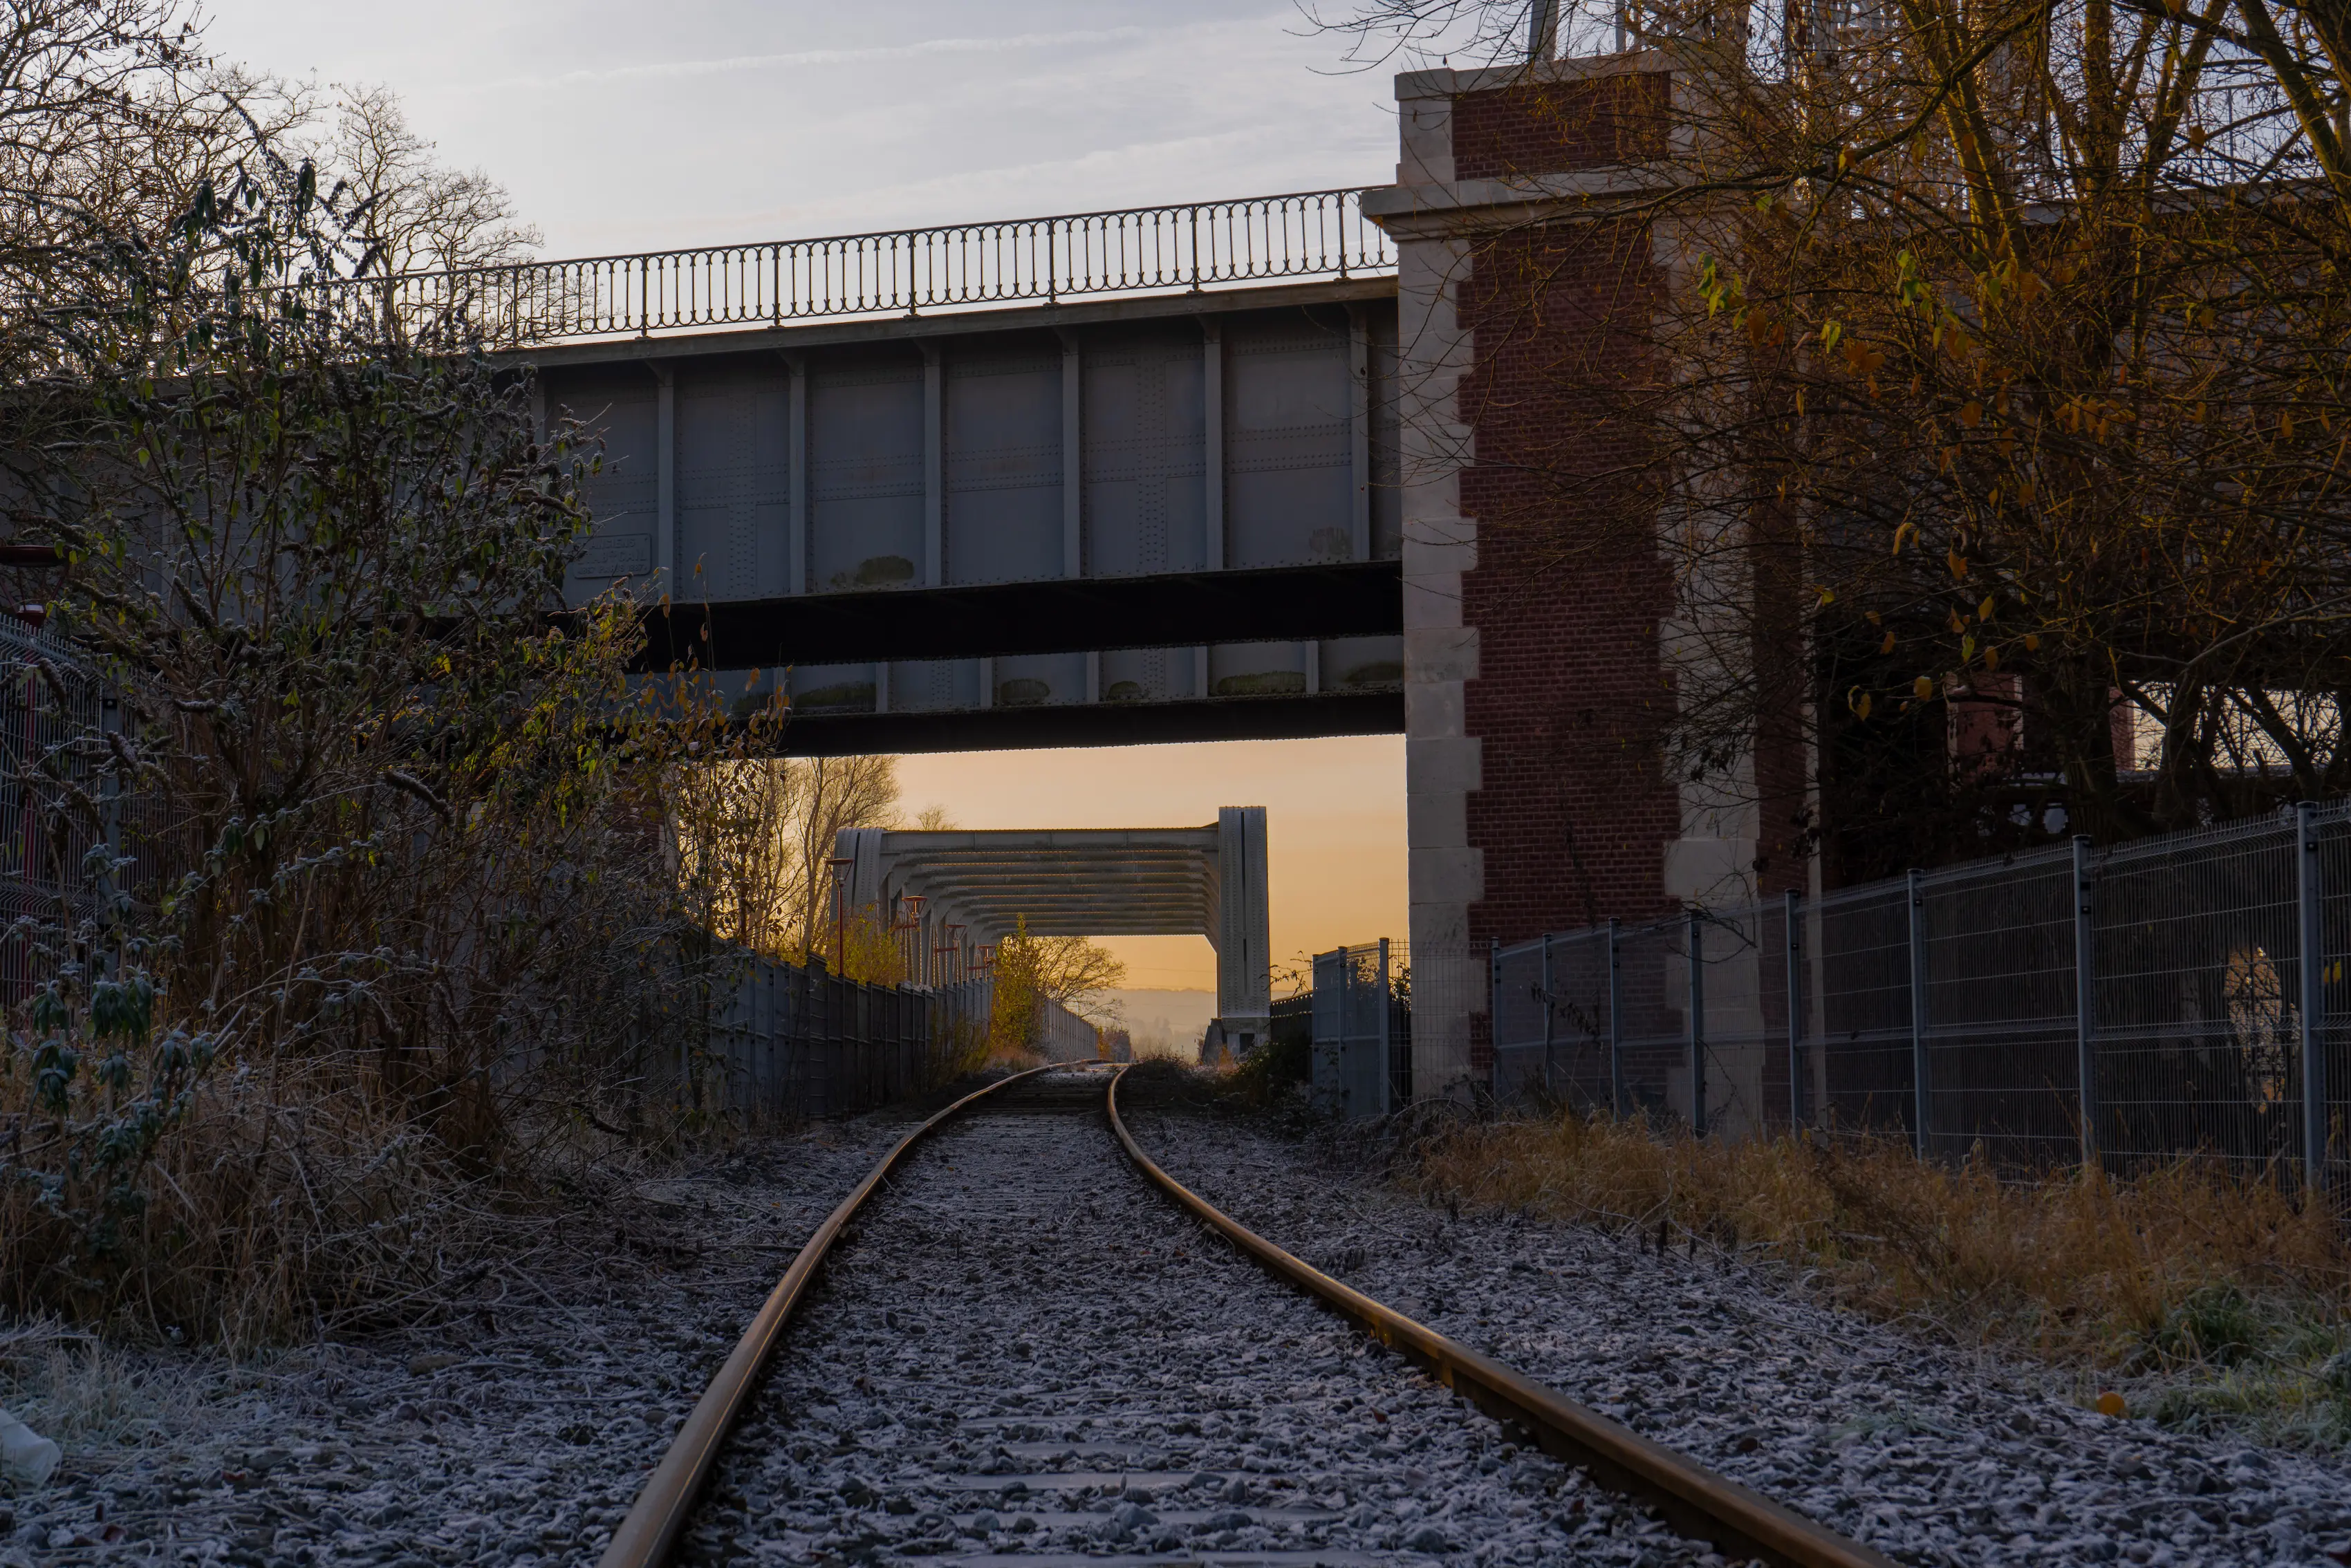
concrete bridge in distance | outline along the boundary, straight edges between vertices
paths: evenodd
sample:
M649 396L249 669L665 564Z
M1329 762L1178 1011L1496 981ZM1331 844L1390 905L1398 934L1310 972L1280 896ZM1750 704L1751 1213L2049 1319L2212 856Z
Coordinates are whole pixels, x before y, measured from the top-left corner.
M784 749L811 755L1401 732L1404 717L1394 251L1352 191L513 267L395 281L408 308L462 308L537 367L545 410L580 417L606 444L589 497L597 531L566 586L580 601L623 579L672 604L655 622L654 665L692 658L742 702L789 695Z

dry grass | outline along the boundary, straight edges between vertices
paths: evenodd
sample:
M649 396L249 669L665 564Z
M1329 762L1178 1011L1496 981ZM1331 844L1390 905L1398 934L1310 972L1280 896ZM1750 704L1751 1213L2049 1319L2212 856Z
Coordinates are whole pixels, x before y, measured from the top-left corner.
M105 1344L95 1335L75 1332L51 1321L0 1331L0 1404L41 1434L79 1450L93 1447L135 1447L188 1428L210 1390L209 1379L185 1366L137 1358Z
M1913 1321L1963 1344L2035 1356L2070 1375L2081 1397L2118 1389L2133 1409L2183 1427L2246 1426L2269 1437L2340 1447L2351 1437L2351 1248L2333 1210L2302 1206L2273 1182L2246 1183L2189 1162L2125 1180L2095 1175L2003 1183L1987 1166L1924 1165L1901 1146L1794 1139L1730 1145L1575 1117L1453 1126L1422 1145L1409 1172L1426 1197L1601 1224L1677 1245L1705 1243L1786 1264L1834 1302L1880 1319Z
M580 1104L500 1092L496 1109L503 1135L482 1154L452 1147L373 1092L367 1063L339 1054L263 1072L224 1071L201 1088L136 1179L132 1204L113 1206L94 1225L83 1205L46 1203L43 1186L21 1176L0 1183L0 1348L7 1323L38 1323L47 1312L109 1334L221 1345L234 1351L344 1332L369 1332L468 1313L521 1277L549 1278L575 1265L556 1232L568 1223L620 1224L606 1199L633 1174L717 1142L726 1129L701 1126L658 1102L615 1126L585 1113L586 1082L546 1074L531 1082L572 1088ZM0 1076L0 1124L27 1128L35 1158L44 1126L20 1077Z

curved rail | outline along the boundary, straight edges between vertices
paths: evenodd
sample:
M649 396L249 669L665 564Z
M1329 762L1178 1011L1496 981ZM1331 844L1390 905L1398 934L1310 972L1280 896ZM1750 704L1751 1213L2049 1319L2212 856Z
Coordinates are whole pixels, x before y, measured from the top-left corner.
M654 1568L666 1559L758 1375L833 1241L851 1218L907 1153L932 1132L976 1103L1010 1084L1050 1070L1049 1065L1010 1075L959 1099L907 1134L833 1210L795 1258L678 1433L600 1559L600 1568Z
M1787 1568L1896 1568L1894 1560L1729 1479L1323 1274L1229 1218L1172 1177L1144 1153L1118 1114L1117 1089L1124 1069L1113 1077L1106 1094L1109 1122L1127 1155L1151 1181L1282 1281L1309 1293L1355 1322L1375 1339L1425 1364L1438 1380L1470 1398L1494 1418L1529 1432L1546 1453L1584 1468L1601 1485L1643 1498L1683 1534Z

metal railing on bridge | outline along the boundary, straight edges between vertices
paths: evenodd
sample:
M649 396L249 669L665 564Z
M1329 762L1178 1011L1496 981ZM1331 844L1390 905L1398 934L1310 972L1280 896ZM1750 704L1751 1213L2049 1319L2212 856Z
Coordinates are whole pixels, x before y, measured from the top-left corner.
M1196 290L1218 286L1387 273L1397 264L1393 243L1363 214L1359 190L1343 189L815 238L478 267L340 281L326 285L341 301L388 313L411 328L431 324L492 347L509 348L568 339L890 314L1110 294Z

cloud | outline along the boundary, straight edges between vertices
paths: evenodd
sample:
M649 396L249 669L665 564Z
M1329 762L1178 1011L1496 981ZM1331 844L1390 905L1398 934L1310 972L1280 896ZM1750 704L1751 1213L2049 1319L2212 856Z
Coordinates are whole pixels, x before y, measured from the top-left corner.
M737 56L708 59L651 63L606 68L583 68L553 75L507 78L480 84L484 88L566 89L643 80L682 78L741 72L858 64L895 58L990 53L1027 49L1111 45L1133 42L1151 36L1153 29L1132 26L1093 30L1021 34L993 37L954 37L920 40L912 43Z

